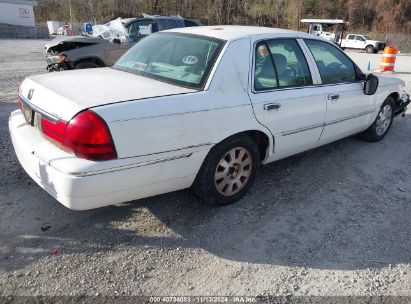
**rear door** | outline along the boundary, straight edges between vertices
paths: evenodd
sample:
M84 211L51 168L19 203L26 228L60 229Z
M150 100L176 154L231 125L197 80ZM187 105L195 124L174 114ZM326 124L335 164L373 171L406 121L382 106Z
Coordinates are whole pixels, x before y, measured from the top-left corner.
M250 94L255 115L258 121L269 129L274 136L275 142L274 160L301 152L317 145L322 131L325 118L326 104L322 88L316 85L318 81L317 76L312 74L311 68L314 63L308 62L304 54L306 50L301 48L300 40L284 38L286 39L273 39L257 41L254 46L254 61L252 81L252 86Z
M347 55L334 45L326 42L312 39L306 39L305 42L313 57L316 62L319 72L321 78L322 86L326 99L327 105L327 110L324 130L321 137L321 142L330 142L363 130L368 124L374 111L373 106L374 96L368 96L363 93L363 81L361 81L359 75L361 72Z
M103 57L105 62L107 66L111 66L128 50L135 44L133 43L121 43L106 41L105 48L103 52Z

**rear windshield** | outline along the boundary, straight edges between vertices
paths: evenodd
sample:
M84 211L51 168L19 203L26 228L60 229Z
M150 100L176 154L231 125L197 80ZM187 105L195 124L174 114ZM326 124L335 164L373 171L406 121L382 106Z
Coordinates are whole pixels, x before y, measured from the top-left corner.
M224 41L206 37L186 34L172 33L156 33L145 38L140 41L115 63L114 68L144 76L153 78L178 85L193 88L202 88L215 61L223 45Z

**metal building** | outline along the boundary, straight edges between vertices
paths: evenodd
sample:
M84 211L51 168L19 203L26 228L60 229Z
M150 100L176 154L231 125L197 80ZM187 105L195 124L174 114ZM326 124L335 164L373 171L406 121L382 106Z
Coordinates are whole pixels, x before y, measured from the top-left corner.
M0 24L7 24L23 26L35 26L35 19L33 7L37 5L37 1L33 0L0 0Z

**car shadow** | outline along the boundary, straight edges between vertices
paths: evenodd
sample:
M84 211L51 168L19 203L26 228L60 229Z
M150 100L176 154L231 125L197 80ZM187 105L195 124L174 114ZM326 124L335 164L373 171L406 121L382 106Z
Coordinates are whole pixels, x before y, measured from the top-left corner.
M410 213L411 189L406 187L410 172L407 168L403 168L401 162L410 159L410 152L387 159L387 155L395 153L397 140L407 141L409 147L411 142L403 128L411 132L409 120L394 125L391 132L383 142L367 144L354 137L343 140L263 167L254 186L244 198L235 204L217 208L209 208L186 190L94 210L80 212L66 209L33 183L19 166L13 168L19 175L10 174L8 183L0 191L2 213L0 217L0 271L16 271L51 256L51 249L57 249L59 255L89 254L119 251L126 247L136 250L191 248L201 249L227 260L270 265L310 267L320 269L348 270L385 267L411 261L410 247L411 237L409 222ZM14 154L8 150L4 160L16 163ZM383 170L385 166L392 166L387 172ZM1 127L1 136L6 136ZM9 174L5 171L2 178Z

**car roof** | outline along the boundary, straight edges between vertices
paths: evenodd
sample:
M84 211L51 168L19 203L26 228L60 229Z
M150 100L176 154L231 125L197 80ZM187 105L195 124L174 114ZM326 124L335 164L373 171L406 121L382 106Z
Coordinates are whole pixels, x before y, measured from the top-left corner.
M123 22L124 26L127 26L136 21L141 20L182 20L182 21L186 20L195 22L199 22L199 20L195 19L190 19L178 16L165 16L155 15L151 16L147 15L147 16L131 18L126 18L121 20L125 20L125 22Z
M330 24L342 24L347 23L344 20L340 19L303 19L299 21L302 23L311 23Z
M229 41L235 40L251 36L269 34L281 34L281 37L285 35L290 37L307 38L318 38L316 36L302 32L295 31L282 29L264 27L250 26L246 26L219 25L215 26L203 26L193 27L177 28L164 31L165 32L170 32L190 34L200 35Z
M170 16L152 15L147 15L145 16L134 18L139 20L146 19L163 19L180 20L192 20L194 19L190 19L179 16Z

